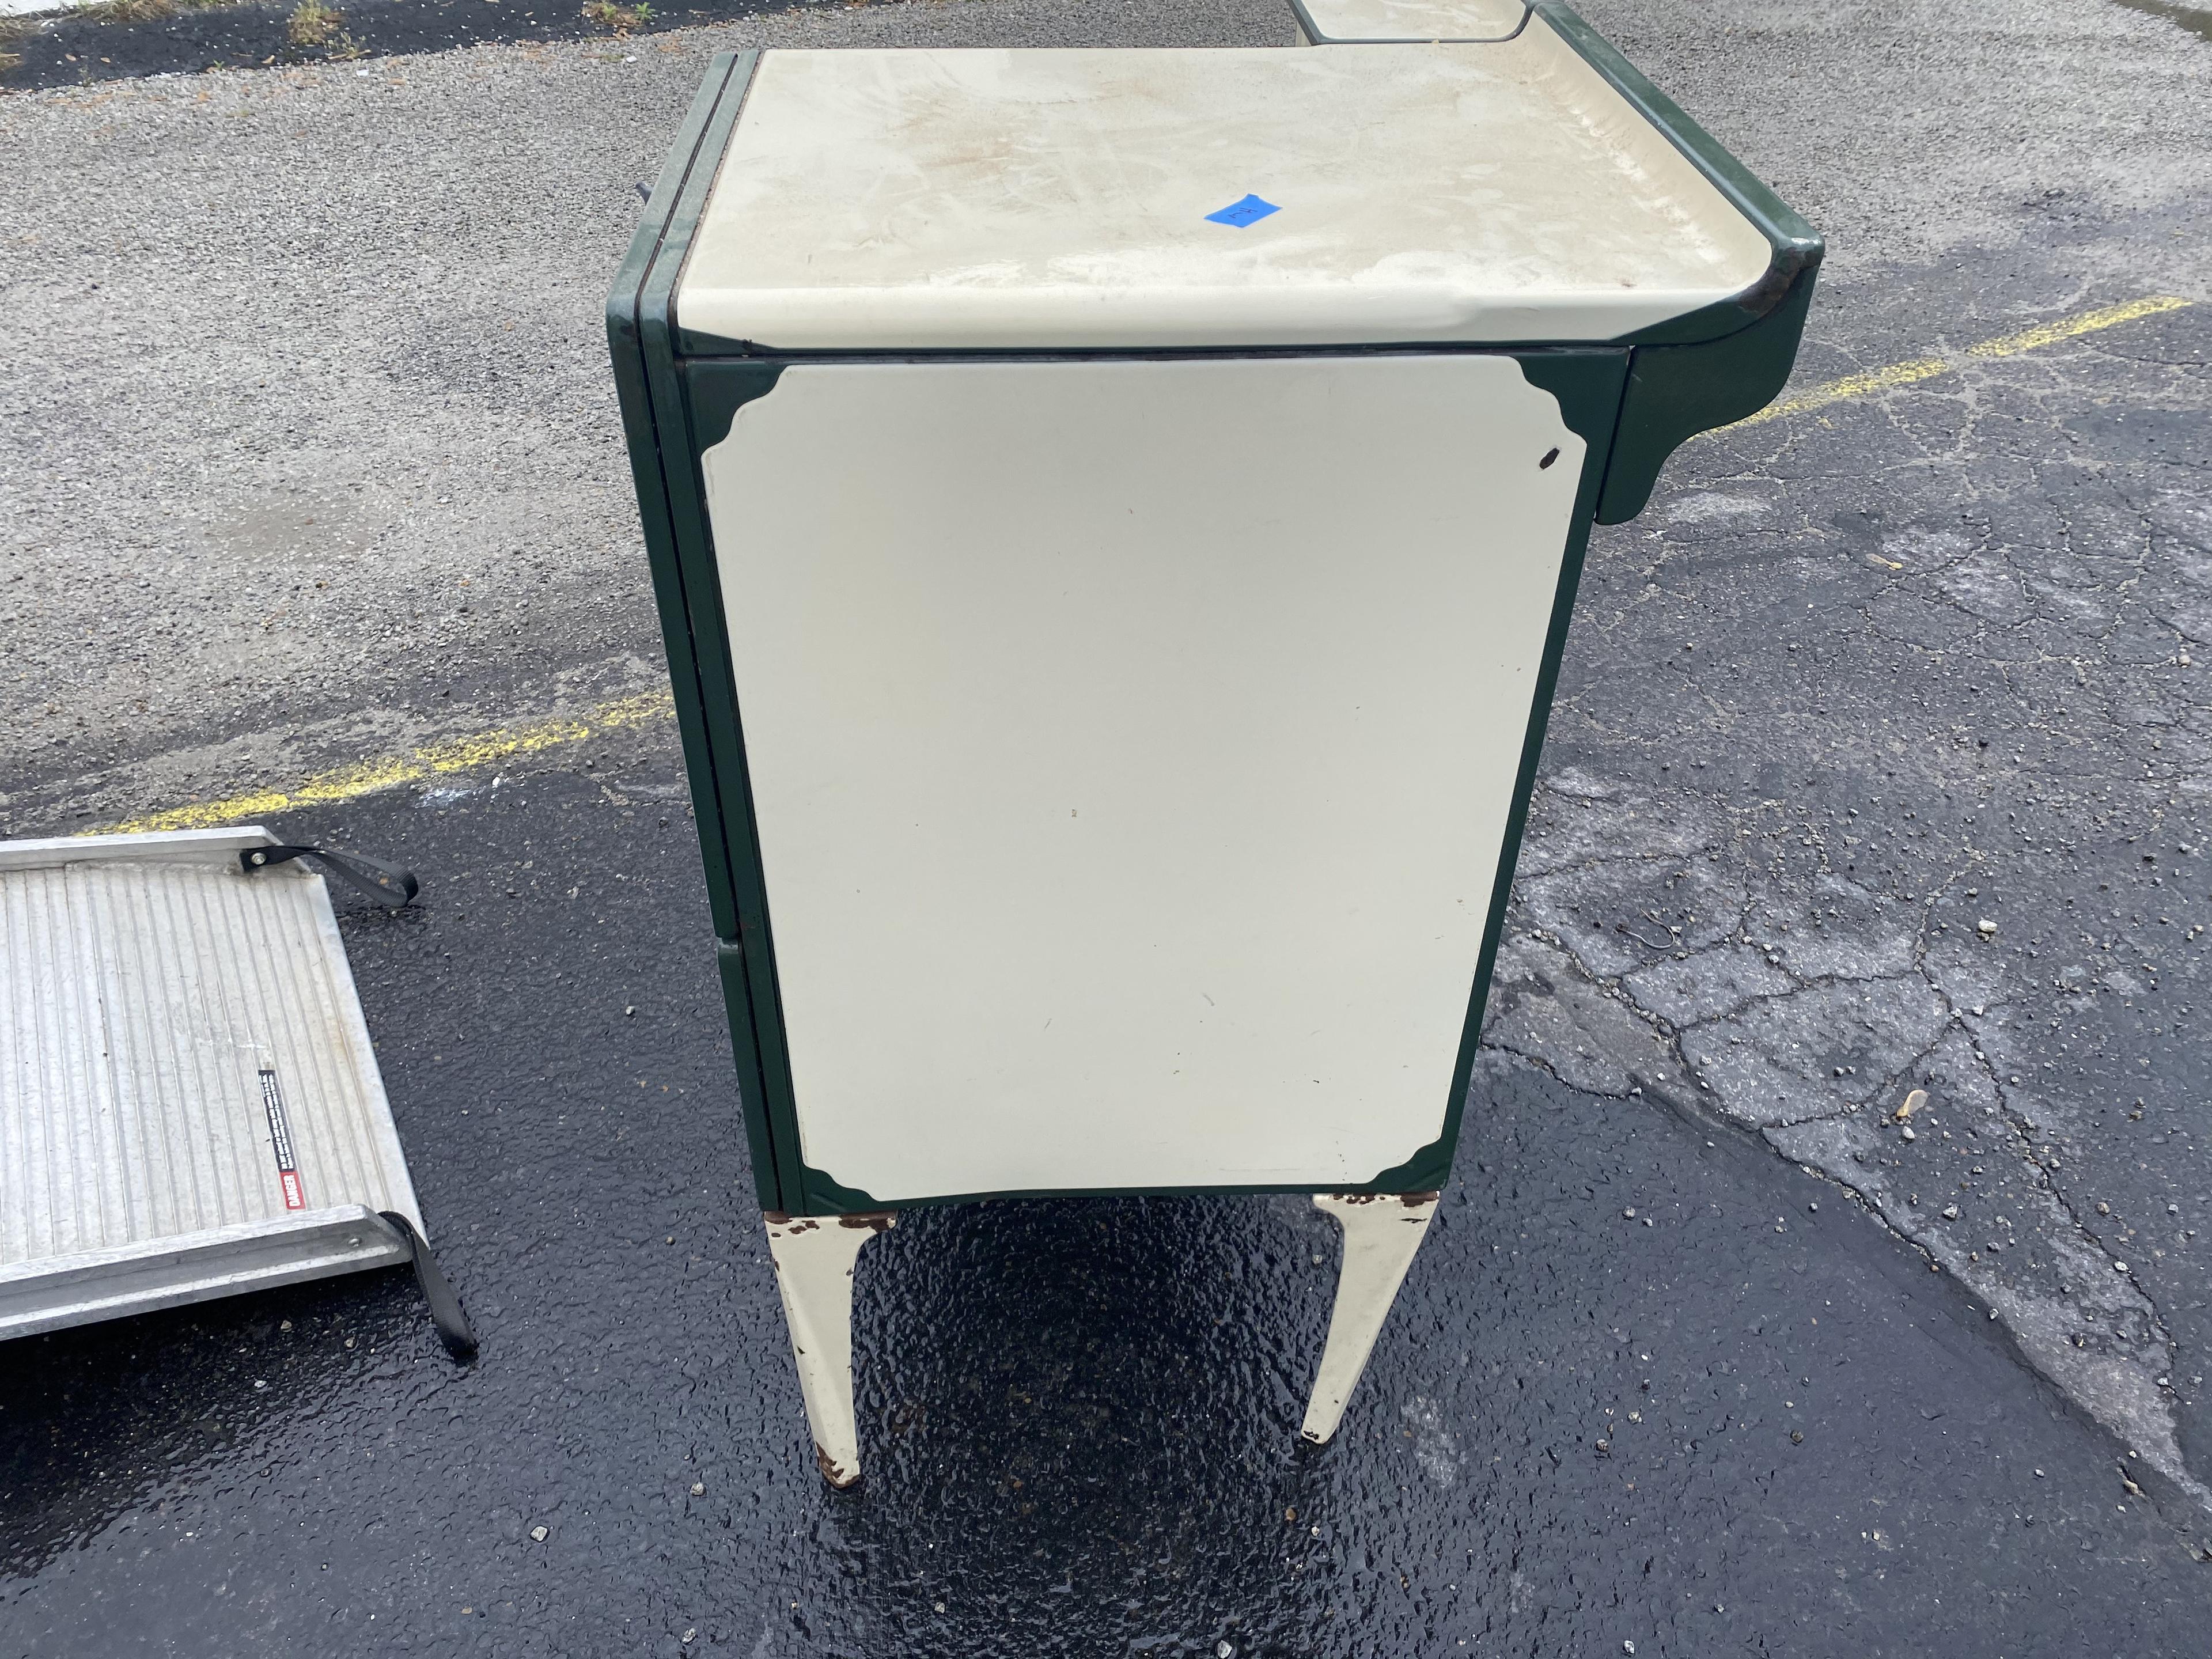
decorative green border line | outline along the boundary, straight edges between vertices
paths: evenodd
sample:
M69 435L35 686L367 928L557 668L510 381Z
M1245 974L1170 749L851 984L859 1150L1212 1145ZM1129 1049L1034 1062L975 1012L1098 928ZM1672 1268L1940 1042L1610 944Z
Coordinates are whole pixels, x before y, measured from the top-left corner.
M1630 362L1630 353L1617 347L1461 353L1508 356L1518 362L1529 382L1559 399L1563 422L1583 439L1586 447L1474 975L1439 1134L1434 1141L1364 1182L1331 1182L1327 1190L1392 1193L1436 1189L1449 1173L1473 1068L1517 858L1595 510ZM823 1214L967 1201L975 1198L1049 1195L1042 1190L912 1198L851 1188L804 1160L774 974L765 882L749 804L726 806L728 882L758 946L724 937L720 954L752 1144L775 1159L779 1206L793 1214ZM785 365L781 360L720 360L678 365L689 418L683 428L700 454L726 437L738 408L772 391ZM704 635L726 628L713 568L713 529L707 521L695 462L679 491L696 501L698 553L680 556L689 592L714 596L690 617L688 630L702 662L727 663L726 653L708 651ZM710 708L702 723L711 746L732 745L714 767L718 776L743 775L742 738L735 715L734 685L709 669L697 684L723 685L728 717ZM1056 1195L1101 1195L1125 1190L1189 1192L1316 1191L1314 1182L1262 1186L1244 1182L1181 1188L1049 1189Z
M803 1161L730 648L698 457L724 437L743 404L771 392L787 362L806 361L1318 356L1405 352L1404 345L1262 349L773 354L683 331L674 303L690 245L757 60L748 53L718 56L681 133L609 302L610 336L701 836L749 1146L763 1208L821 1215L1013 1194L903 1200L849 1189ZM1761 304L1759 290L1691 315L1711 331L1692 341L1654 338L1686 319L1615 343L1491 346L1424 343L1413 350L1512 356L1532 384L1552 392L1587 448L1441 1134L1405 1162L1349 1190L1394 1193L1436 1189L1449 1171L1590 525L1633 516L1668 452L1691 433L1753 413L1778 391L1792 362L1820 250L1817 237L1557 0L1534 0L1539 11L1767 234L1791 277ZM1313 1191L1312 1185L1235 1185L1144 1191Z
M607 304L610 346L695 809L757 1194L764 1210L785 1210L784 1187L796 1173L796 1138L781 1144L769 1109L781 1021L775 1000L764 904L757 883L742 884L740 872L759 867L750 853L751 818L723 626L678 366L671 345L672 295L704 201L757 64L757 52L716 55L653 191Z

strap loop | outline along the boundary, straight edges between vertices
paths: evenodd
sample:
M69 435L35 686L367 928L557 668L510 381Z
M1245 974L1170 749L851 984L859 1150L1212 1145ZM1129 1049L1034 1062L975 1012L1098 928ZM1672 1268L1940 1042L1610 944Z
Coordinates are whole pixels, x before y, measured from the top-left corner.
M394 908L404 907L416 896L420 886L413 873L403 868L352 852L340 853L328 848L307 845L277 845L244 848L238 854L241 870L249 876L259 869L304 857L372 897Z
M398 1232L409 1247L415 1272L433 1321L447 1351L457 1362L466 1364L477 1356L478 1342L459 1301L438 1267L426 1241L406 1216L392 1212L379 1212L381 1219Z

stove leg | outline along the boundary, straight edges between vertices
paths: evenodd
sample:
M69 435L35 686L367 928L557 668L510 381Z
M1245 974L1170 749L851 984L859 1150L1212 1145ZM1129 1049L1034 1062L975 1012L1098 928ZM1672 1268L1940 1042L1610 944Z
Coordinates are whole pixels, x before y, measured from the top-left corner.
M1334 1433L1347 1400L1358 1382L1378 1334L1436 1210L1438 1193L1401 1194L1314 1194L1316 1206L1335 1216L1344 1234L1342 1265L1327 1340L1301 1431L1302 1439L1313 1443L1326 1443Z
M832 1488L845 1489L860 1480L860 1463L851 1369L852 1273L859 1251L868 1240L895 1224L895 1213L887 1211L824 1217L793 1217L773 1212L763 1215L819 1468Z

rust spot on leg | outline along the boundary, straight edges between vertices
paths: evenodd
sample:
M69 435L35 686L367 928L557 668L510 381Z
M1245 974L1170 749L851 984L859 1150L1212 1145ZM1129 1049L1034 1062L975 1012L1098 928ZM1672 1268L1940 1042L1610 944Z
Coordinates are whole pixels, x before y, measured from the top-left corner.
M1394 1199L1409 1208L1426 1206L1436 1202L1441 1195L1439 1191L1395 1194L1369 1194L1340 1193L1326 1195L1336 1202L1349 1205L1364 1205L1387 1202Z
M896 1212L890 1211L847 1213L838 1218L839 1225L847 1228L865 1228L878 1232L887 1231L895 1224Z
M815 1448L817 1466L828 1484L838 1490L848 1489L858 1482L860 1476L857 1469L848 1474L817 1442Z

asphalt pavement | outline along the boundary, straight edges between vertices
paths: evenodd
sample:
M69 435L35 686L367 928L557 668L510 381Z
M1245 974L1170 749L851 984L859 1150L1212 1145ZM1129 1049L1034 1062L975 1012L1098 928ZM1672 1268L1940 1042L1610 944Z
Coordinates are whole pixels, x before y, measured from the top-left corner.
M237 0L83 0L64 9L46 0L0 0L0 88L78 86L169 74L324 63L359 64L378 58L444 52L483 42L632 41L644 35L798 9L791 0L705 0L704 4L653 6L647 0L604 0L576 5L527 0L345 0L343 8L319 3L305 26L295 22L298 4ZM840 6L848 0L798 0L798 5ZM10 25L9 12L28 14Z
M343 902L343 928L428 1221L483 1343L472 1369L447 1360L404 1270L240 1299L11 1344L0 1379L0 1650L46 1658L116 1652L866 1655L1343 1655L1788 1652L1798 1656L2185 1654L2201 1632L2205 1580L2124 1453L2009 1353L1973 1297L1848 1201L1743 1137L1566 1085L1509 1056L1484 1065L1453 1185L1335 1442L1302 1449L1295 1431L1327 1318L1338 1252L1334 1226L1297 1197L1000 1203L915 1212L861 1256L854 1322L865 1483L834 1495L817 1474L738 1131L691 829L672 743L466 792L392 793L275 827L381 849L427 874L422 901L398 915Z
M1291 1444L1334 1264L1331 1230L1287 1200L1012 1204L916 1214L863 1257L858 1320L866 1490L835 1498L815 1479L743 1165L691 835L667 722L645 720L277 819L276 828L397 852L426 878L421 909L345 926L428 1220L486 1340L475 1370L447 1365L399 1274L305 1288L0 1350L0 1650L668 1652L1430 1652L2174 1655L2200 1652L2212 1510L2204 951L2212 947L2212 735L2201 678L2212 642L2211 46L2175 7L2054 0L1860 8L1607 0L1589 15L1832 240L1796 386L1832 398L1686 447L1642 519L1593 541L1456 1180L1337 1442L1316 1456ZM596 313L637 201L709 52L753 41L1286 41L1276 5L947 3L781 15L616 43L535 44L0 95L0 204L13 268L0 431L0 828L46 834L243 793L649 691L661 671ZM2045 325L2158 296L2180 302L2074 335Z

